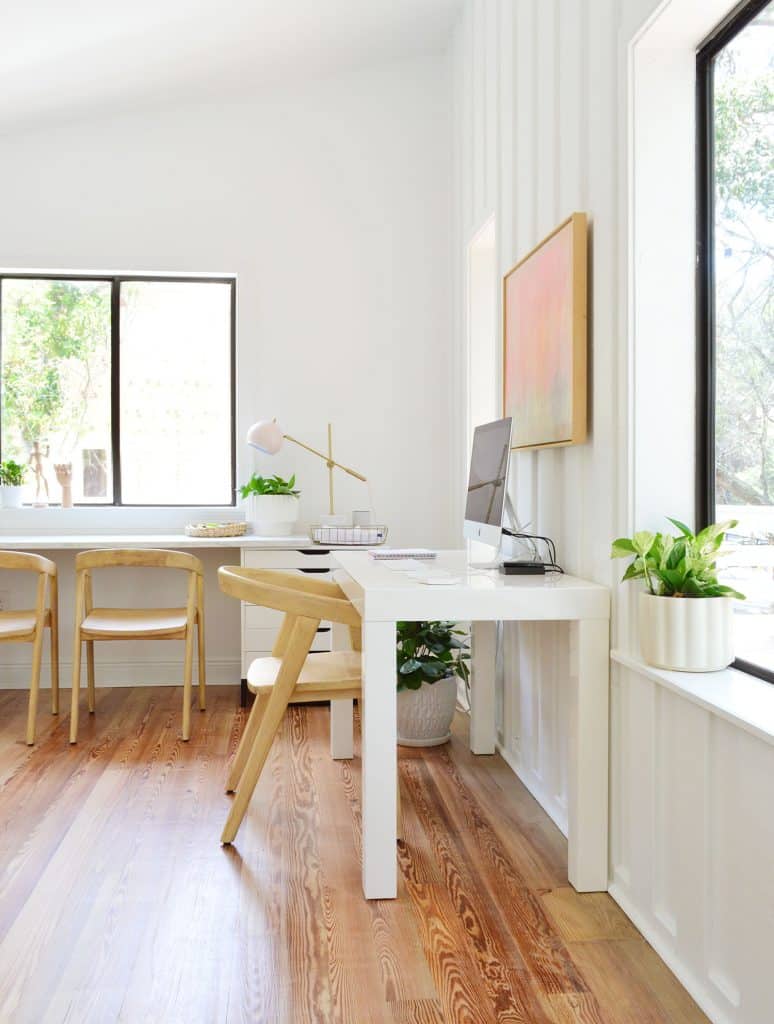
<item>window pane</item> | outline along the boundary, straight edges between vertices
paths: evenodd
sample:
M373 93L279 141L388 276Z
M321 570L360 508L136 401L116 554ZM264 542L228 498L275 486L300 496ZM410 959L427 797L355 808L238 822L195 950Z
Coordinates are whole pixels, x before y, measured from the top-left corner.
M227 504L232 501L231 462L231 288L229 283L132 281L120 284L120 408L122 503L129 504Z
M716 56L713 69L714 88L716 400L716 519L739 519L725 556L725 580L747 595L747 601L738 604L736 620L736 656L774 671L774 136L774 2L770 4Z
M2 401L0 411L0 432L3 460L12 459L28 466L25 488L25 501L61 502L61 492L54 464L71 464L74 502L109 503L113 500L111 454L110 371L110 284L105 282L3 279L0 318L2 326ZM37 477L33 471L36 465L41 469Z

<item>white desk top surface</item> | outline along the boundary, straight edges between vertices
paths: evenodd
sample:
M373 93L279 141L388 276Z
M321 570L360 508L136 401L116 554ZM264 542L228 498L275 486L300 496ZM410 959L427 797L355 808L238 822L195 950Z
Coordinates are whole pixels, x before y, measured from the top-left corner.
M569 575L554 573L537 576L505 575L497 570L483 570L470 567L465 550L439 551L436 559L424 561L419 572L449 572L458 581L447 585L427 585L409 573L397 569L387 560L375 560L365 551L338 550L333 558L346 575L337 574L337 580L365 619L438 619L493 620L508 619L531 620L572 620L584 618L609 619L610 597L607 587Z

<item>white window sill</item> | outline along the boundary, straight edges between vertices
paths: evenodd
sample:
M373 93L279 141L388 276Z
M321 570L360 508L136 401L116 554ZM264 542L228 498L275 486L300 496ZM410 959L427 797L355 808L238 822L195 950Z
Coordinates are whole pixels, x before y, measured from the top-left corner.
M648 678L752 734L765 742L774 745L774 685L747 673L731 668L715 672L700 673L669 671L649 666L638 658L618 650L613 650L610 655L613 661Z

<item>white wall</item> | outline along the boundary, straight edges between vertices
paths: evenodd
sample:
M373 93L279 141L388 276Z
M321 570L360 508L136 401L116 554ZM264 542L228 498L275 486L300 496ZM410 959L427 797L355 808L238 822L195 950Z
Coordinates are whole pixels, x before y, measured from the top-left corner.
M628 611L628 591L618 586L620 564L608 561L610 539L637 527L657 526L667 500L691 517L692 403L682 387L679 443L670 442L671 420L659 413L665 390L645 374L655 352L666 351L690 383L693 352L691 198L683 196L680 216L661 226L659 244L666 247L668 261L642 250L658 227L633 216L651 216L654 182L647 174L676 164L665 190L692 185L692 87L685 106L662 94L649 105L661 118L656 132L634 122L631 42L654 11L676 13L684 46L687 19L702 13L720 19L719 0L468 0L453 45L453 172L456 340L460 354L456 388L464 400L468 246L477 229L494 212L500 275L573 210L586 210L590 219L590 441L576 448L517 454L510 489L522 522L554 537L565 569L613 586L613 645L637 657L636 639ZM615 665L611 685L611 892L714 1021L759 1024L774 1019L774 1001L765 960L774 912L774 885L765 866L774 856L771 814L774 746L670 691L636 667ZM503 754L562 829L566 831L569 630L554 624L533 624L504 630L499 740ZM640 59L647 71L637 88L677 86L693 68L689 50L679 58L663 51L663 40ZM461 486L466 455L464 424L457 424L455 470ZM663 304L665 275L683 290L682 305ZM653 453L675 459L666 472L654 471ZM662 307L652 292L660 275ZM648 150L632 153L635 140Z
M609 562L609 541L624 516L618 465L626 434L626 405L615 400L625 368L625 303L621 293L622 128L620 122L621 55L618 37L621 4L615 0L472 0L466 6L453 43L454 137L454 222L456 338L461 354L464 350L467 246L482 223L494 212L500 276L574 209L589 212L592 255L590 281L590 330L593 341L590 364L590 442L582 446L514 455L510 491L522 523L555 538L561 562L567 570L611 585L616 576ZM568 632L563 626L508 627L505 638L507 683L502 698L501 736L504 752L562 827L566 827L566 770L556 752L565 749L566 710L561 691ZM461 492L465 461L464 425L458 425L456 468ZM464 373L456 381L464 395Z
M449 545L453 536L453 513L444 497L451 492L451 378L449 218L450 142L448 59L425 57L366 71L298 84L296 89L235 102L156 109L110 118L64 121L0 137L0 190L5 197L0 234L0 267L237 273L238 277L238 480L243 481L253 469L297 474L302 490L302 518L311 522L327 508L327 472L322 462L289 445L275 458L249 455L241 438L258 415L276 415L287 431L315 446L325 447L327 420L333 421L336 456L369 476L374 511L396 544ZM234 678L238 659L238 614L216 594L210 573L209 655L216 675ZM338 510L367 507L367 487L340 473L336 479ZM27 661L28 651L3 647L1 664Z

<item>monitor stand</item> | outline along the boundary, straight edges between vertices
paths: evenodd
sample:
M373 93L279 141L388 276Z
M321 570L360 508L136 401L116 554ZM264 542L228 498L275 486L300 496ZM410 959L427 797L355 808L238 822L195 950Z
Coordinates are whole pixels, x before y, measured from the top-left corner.
M503 534L501 533L500 538L500 542L497 548L494 560L486 561L468 561L468 568L476 570L500 570L503 564L502 549ZM523 529L519 523L515 508L507 492L504 504L504 517L507 521L511 530L517 533L522 532Z

